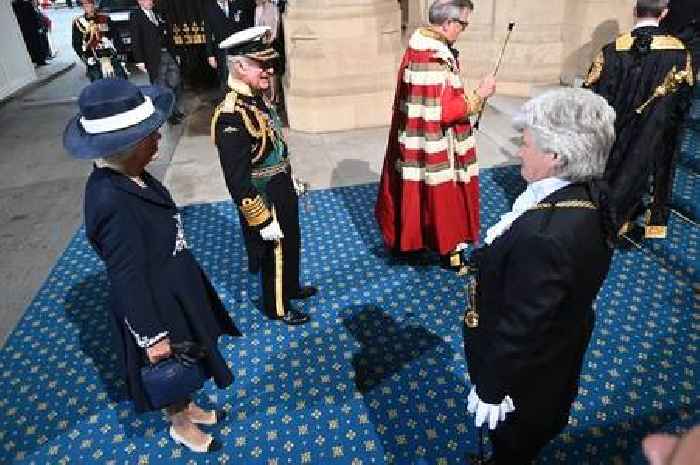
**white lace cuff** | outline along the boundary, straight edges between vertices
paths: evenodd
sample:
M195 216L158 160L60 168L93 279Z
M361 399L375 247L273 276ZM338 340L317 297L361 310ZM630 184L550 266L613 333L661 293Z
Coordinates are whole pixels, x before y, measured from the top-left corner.
M153 345L169 335L168 331L164 331L152 337L142 336L136 333L126 318L124 320L127 327L135 339L138 346L145 349Z

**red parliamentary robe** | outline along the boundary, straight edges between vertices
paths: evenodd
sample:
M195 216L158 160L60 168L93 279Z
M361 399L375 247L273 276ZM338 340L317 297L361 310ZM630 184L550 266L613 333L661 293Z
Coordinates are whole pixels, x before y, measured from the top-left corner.
M375 215L386 245L394 250L407 251L429 249L445 255L454 250L458 244L477 241L479 232L479 199L478 172L474 139L468 117L470 112L459 73L459 65L442 36L429 29L417 29L412 36L399 69L393 116L375 210Z

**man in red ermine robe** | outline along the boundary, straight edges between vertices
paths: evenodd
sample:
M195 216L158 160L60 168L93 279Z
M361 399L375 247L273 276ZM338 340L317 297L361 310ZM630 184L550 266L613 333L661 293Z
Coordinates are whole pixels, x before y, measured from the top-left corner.
M474 4L469 0L436 0L429 9L430 26L417 29L411 37L399 70L393 116L375 212L386 245L396 254L428 249L438 252L452 268L459 269L462 265L459 252L469 243L477 241L479 233L479 194L475 144L469 117L481 110L484 100L495 92L495 79L491 76L484 78L475 93L466 93L459 72L457 52L453 47L454 42L467 26Z

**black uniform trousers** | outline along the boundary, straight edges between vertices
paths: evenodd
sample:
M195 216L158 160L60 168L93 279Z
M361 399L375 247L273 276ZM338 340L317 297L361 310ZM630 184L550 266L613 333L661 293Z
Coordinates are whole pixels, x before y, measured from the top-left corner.
M265 241L265 246L261 262L261 276L264 313L271 318L278 318L284 316L289 300L299 290L300 258L300 236L298 198L293 186L291 176L286 173L281 173L272 177L266 188L266 197L274 209L275 215L285 237L278 241Z

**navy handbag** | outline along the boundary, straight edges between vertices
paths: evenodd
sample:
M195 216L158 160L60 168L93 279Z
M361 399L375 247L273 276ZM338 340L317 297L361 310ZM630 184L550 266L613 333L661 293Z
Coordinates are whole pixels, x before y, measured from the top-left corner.
M152 407L156 409L179 403L189 398L191 394L202 388L205 378L200 360L204 353L201 349L191 343L171 344L173 356L153 364L149 364L141 368L141 380L147 398Z

